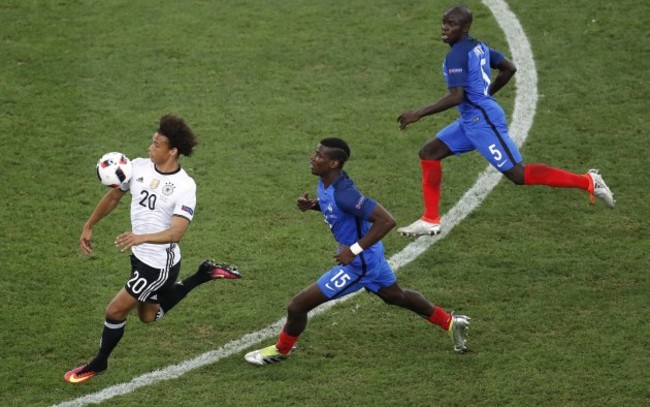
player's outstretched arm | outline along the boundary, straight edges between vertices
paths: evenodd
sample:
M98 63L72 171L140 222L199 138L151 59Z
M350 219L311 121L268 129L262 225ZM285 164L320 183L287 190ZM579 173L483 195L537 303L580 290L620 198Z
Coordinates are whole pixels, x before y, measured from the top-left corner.
M464 87L453 87L455 88L450 88L448 93L433 104L425 106L416 111L408 111L403 113L398 117L399 127L400 130L404 130L408 125L417 121L424 117L444 111L456 106L462 102L464 95Z
M80 241L80 247L83 253L88 254L92 254L92 244L91 240L92 236L92 229L96 223L109 214L118 205L125 193L118 188L113 188L106 193L99 202L90 216L84 225L79 241Z
M517 70L516 66L510 61L505 57L496 67L499 72L497 76L490 86L488 92L491 96L495 94L509 82L512 77L513 77Z

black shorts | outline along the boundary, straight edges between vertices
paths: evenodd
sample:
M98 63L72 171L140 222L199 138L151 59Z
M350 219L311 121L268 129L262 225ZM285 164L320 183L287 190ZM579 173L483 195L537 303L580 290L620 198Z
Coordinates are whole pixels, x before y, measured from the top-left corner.
M158 294L167 290L176 282L180 271L181 261L170 268L166 269L159 269L151 267L139 260L134 255L130 255L131 265L132 269L131 273L131 277L126 283L124 287L129 294L141 302L147 302L158 303Z

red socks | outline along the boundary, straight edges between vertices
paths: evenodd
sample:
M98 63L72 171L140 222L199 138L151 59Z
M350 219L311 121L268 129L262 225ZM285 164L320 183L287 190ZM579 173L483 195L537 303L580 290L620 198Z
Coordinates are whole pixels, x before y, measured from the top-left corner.
M524 171L524 185L544 185L552 187L581 189L586 191L590 191L591 179L587 174L577 174L542 164L526 164ZM442 175L442 170L441 161L427 160L421 160L423 201L425 209L422 219L432 223L440 223L439 207Z
M544 185L552 187L583 189L589 191L590 179L588 175L581 175L572 173L542 164L526 164L524 171L524 185Z
M287 334L283 328L279 336L278 341L276 344L276 347L280 353L285 354L285 355L290 353L298 338L298 336L291 336Z
M423 198L425 209L422 218L424 220L433 223L440 223L439 210L439 205L441 186L442 172L441 165L441 161L425 160L421 160Z
M448 330L451 324L452 318L451 314L446 313L443 309L439 307L434 305L434 309L432 314L427 320L430 322L439 326L445 330Z

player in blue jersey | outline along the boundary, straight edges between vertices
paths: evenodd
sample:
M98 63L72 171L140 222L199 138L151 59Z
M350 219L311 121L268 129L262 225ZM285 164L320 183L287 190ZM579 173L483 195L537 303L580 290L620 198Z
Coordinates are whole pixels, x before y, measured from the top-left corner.
M400 287L395 276L384 255L384 249L381 240L396 224L392 215L379 203L361 193L343 169L344 163L350 158L350 150L346 142L338 138L327 138L322 140L309 161L312 174L319 176L318 199L310 199L307 193L298 198L297 205L301 211L314 210L322 212L338 245L338 249L335 258L337 265L326 272L314 283L304 289L290 300L287 319L276 344L245 354L245 360L256 365L264 365L285 360L292 350L299 336L306 328L309 312L324 303L350 294L363 288L375 294L388 304L398 306L412 311L449 332L454 342L454 351L463 353L466 349L466 337L470 318L460 315L453 315L434 305L419 292Z
M421 218L408 226L397 229L402 235L413 236L440 233L439 203L442 175L441 160L453 154L458 155L475 150L482 154L496 169L517 185L544 185L553 187L576 188L588 191L593 205L595 196L603 200L607 207L613 208L615 203L612 193L596 170L590 170L585 174L576 174L542 164L523 164L519 150L509 135L505 113L493 97L516 73L516 66L500 53L469 35L472 19L472 12L466 6L453 6L445 12L442 19L442 41L450 45L450 50L443 63L443 72L449 92L433 104L425 106L415 111L406 111L398 117L400 130L424 117L457 107L461 117L440 131L435 137L427 141L419 151L422 173L422 186L425 210ZM496 78L491 80L491 69L499 70Z

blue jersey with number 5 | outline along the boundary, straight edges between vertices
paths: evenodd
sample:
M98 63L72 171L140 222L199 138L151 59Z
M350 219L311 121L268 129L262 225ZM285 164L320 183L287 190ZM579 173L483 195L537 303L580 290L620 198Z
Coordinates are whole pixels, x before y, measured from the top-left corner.
M463 87L465 94L463 100L457 107L461 114L461 120L468 123L486 115L494 122L502 120L505 122L505 115L502 109L493 97L489 95L488 91L491 81L491 68L495 68L505 58L502 54L492 49L484 43L477 41L469 35L454 44L444 60L443 71L448 88Z

